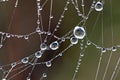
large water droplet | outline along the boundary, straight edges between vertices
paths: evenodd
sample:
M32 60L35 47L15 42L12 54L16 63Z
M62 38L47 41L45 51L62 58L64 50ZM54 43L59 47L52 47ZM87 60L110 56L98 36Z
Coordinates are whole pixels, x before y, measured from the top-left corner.
M46 50L47 49L47 45L44 43L43 42L40 46L41 51L42 50Z
M51 48L49 49L56 50L59 48L59 44L56 40L55 42L52 42L49 47Z
M22 59L21 62L25 64L29 62L29 57L26 57Z
M98 11L102 11L103 9L103 2L98 1L95 5L95 10Z
M35 53L35 57L37 58L41 58L42 54L41 51L39 51Z
M46 62L46 66L49 67L51 67L52 63L51 65L51 61L47 61L49 62Z
M86 32L84 28L79 26L76 26L74 29L73 33L75 37L79 39L83 39L86 35Z
M78 38L74 37L73 37L70 39L72 45L73 44L77 44L78 42Z

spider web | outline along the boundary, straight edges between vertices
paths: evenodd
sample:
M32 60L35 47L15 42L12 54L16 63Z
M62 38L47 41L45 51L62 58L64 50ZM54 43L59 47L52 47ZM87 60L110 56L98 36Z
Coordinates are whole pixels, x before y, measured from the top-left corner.
M76 61L74 61L75 63L71 65L74 66L76 70L72 70L71 75L69 78L65 77L64 79L68 78L67 79L67 80L71 79L73 80L78 79L85 80L87 79L94 80L117 80L119 73L120 69L119 65L120 67L119 48L120 47L119 43L115 43L115 33L116 33L113 26L115 26L113 20L113 2L112 0L108 1L104 1L102 0L98 1L94 0L90 0L89 2L85 0L65 0L61 1L49 0L39 0L33 1L34 3L35 9L32 14L34 14L35 15L31 15L26 14L25 11L21 14L24 15L23 21L24 20L28 20L24 23L20 23L25 25L25 26L17 29L16 32L20 30L18 29L24 28L23 31L25 30L29 30L30 25L25 24L25 23L29 23L31 22L27 22L31 18L28 18L31 16L35 17L35 21L30 20L32 23L33 21L32 27L34 24L34 28L30 28L31 30L26 35L26 31L21 34L16 33L18 34L11 33L12 29L16 20L17 23L17 21L16 17L21 19L19 16L20 12L17 16L18 10L23 10L27 9L31 11L33 7L29 7L24 9L23 8L30 5L28 0L24 1L29 5L24 5L22 0L1 0L1 5L7 4L11 5L10 3L14 4L14 6L12 6L12 11L7 28L7 32L0 31L0 35L1 41L0 46L2 50L8 41L6 40L15 41L14 39L21 40L25 40L21 42L23 42L26 44L31 44L38 43L36 45L39 45L39 47L37 46L36 51L32 51L35 48L29 47L27 48L32 48L32 50L27 49L34 53L28 56L23 55L24 58L18 60L9 64L3 65L0 66L1 74L2 74L1 79L4 80L8 80L19 79L17 78L21 73L25 74L24 79L29 80L31 80L34 72L38 72L39 69L40 71L36 78L33 77L33 79L39 79L41 80L45 79L52 80L56 80L55 76L55 74L53 78L49 78L49 70L53 68L54 64L53 62L57 63L59 62L54 62L60 57L71 55L70 59L67 58L69 63L73 63L69 61L71 61L75 58L77 60L77 64L76 66ZM104 9L99 11L95 8L98 2L102 3ZM92 56L97 58L88 64L85 64L91 60L92 59L87 59L87 56ZM71 50L73 47L78 46L72 51L76 51L74 54L68 54L67 50ZM81 33L80 32L80 36L79 33L75 33L76 29L80 29ZM89 66L94 66L91 70L87 70ZM77 53L76 48L80 52L78 56ZM80 76L82 75L81 71L82 72L86 75L84 76ZM96 7L101 7L101 4ZM106 17L110 17L107 20ZM35 42L37 38L38 42ZM87 65L87 67L83 68L83 67ZM60 2L62 5L59 6ZM68 68L64 68L63 70L67 69ZM91 47L93 51L95 52L91 51ZM77 57L73 56L77 55ZM30 16L26 17L27 15ZM17 53L21 53L21 50L20 52ZM66 64L65 61L64 64ZM73 66L72 69L74 69ZM108 13L107 11L108 8ZM62 32L61 34L59 33ZM31 41L33 40L34 42ZM27 52L30 53L29 51Z

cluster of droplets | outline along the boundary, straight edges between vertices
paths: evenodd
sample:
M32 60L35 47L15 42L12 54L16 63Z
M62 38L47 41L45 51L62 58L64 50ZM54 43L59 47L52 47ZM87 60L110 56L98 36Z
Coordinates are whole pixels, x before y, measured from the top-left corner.
M57 55L52 59L48 61L44 62L37 62L39 63L31 61L30 57L26 57L20 60L22 61L18 62L11 63L11 67L13 68L19 64L20 63L25 64L23 65L30 64L32 65L30 66L34 66L38 64L43 64L47 66L45 67L49 67L48 68L52 66L52 61L56 58L63 55L63 53L67 50L73 45L78 44L78 43L80 39L82 43L82 40L84 41L85 37L87 36L86 29L84 26L78 26L78 25L74 27L75 28L71 31L73 32L72 34L73 36L64 37L64 36L60 38L53 34L60 26L61 22L64 17L65 12L68 10L68 5L70 4L70 0L67 0L66 4L64 8L64 10L57 24L55 29L54 29L53 33L45 31L44 32L41 28L40 30L40 23L41 23L39 19L41 14L42 9L40 5L40 0L37 0L37 6L38 14L37 12L38 16L37 25L38 25L35 31L29 34L21 35L17 35L9 33L1 32L0 31L1 38L0 49L2 46L2 42L7 38L15 37L18 38L23 38L27 40L32 35L36 33L38 33L40 35L49 35L53 36L57 40L50 43L49 45L45 42L41 43L40 46L40 51L35 52L33 56L38 59L41 58L44 53L44 51L50 50L54 51L59 49L60 45L60 41L59 40L61 40L63 42L65 42L66 39L69 39L70 40L70 44L73 44L71 45L70 45ZM86 44L87 46L92 45L94 45L96 48L102 50L100 51L104 53L109 50L114 51L116 51L118 46L119 47L120 47L119 45L108 48L100 47L91 41L89 40L87 40ZM92 6L92 8L94 7L94 9L99 12L103 10L104 4L102 1L97 1L99 2L94 3L94 6ZM75 71L75 73L78 72L82 59L84 56L84 51L82 47L81 50L83 50L80 54L77 64ZM72 3L77 11L79 16L85 17L84 12L81 12L79 9L78 5L72 0L71 0L72 2ZM47 74L45 73L43 73L42 77L47 77ZM84 2L82 2L82 6L84 9ZM27 80L30 80L30 77L27 77ZM84 47L83 46L83 44L81 43L80 46ZM7 0L0 0L3 1L9 1ZM4 80L6 80L6 78L1 79ZM50 17L53 18L53 16ZM89 17L88 15L87 17Z

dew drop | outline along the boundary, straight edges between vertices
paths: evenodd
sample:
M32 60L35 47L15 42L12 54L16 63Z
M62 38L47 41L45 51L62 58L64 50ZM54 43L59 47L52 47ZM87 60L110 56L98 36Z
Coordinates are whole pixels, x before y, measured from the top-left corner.
M42 54L40 51L39 51L35 53L35 57L37 58L41 58Z
M104 54L106 52L106 48L102 48L101 50Z
M29 57L26 57L22 59L21 62L25 64L29 62Z
M85 54L80 54L81 57L85 56L83 55Z
M49 47L51 48L49 49L56 50L59 48L59 43L56 41L55 41L51 43Z
M112 48L112 51L116 51L117 49L114 45Z
M65 38L63 37L61 38L62 42L65 42Z
M47 49L47 45L44 43L43 42L40 46L41 51L42 50L46 50Z
M6 78L2 78L2 80L6 80Z
M1 49L3 45L0 43L0 47Z
M99 1L95 4L95 10L98 11L102 11L103 9L103 3Z
M76 26L74 29L73 33L75 37L79 39L83 39L86 35L86 32L84 28L79 26Z
M7 38L10 38L11 36L8 32L6 35Z
M88 39L87 44L87 45L91 45L91 43Z
M26 35L25 34L24 39L28 40L26 39L29 39L29 37L30 36Z
M66 8L65 6L64 10L68 10L67 6Z
M41 32L39 27L37 27L36 30L36 32Z
M27 77L26 80L31 80L30 77Z
M0 68L1 71L3 69L1 65Z
M70 40L71 44L77 44L78 42L78 38L74 37L73 36Z
M14 67L18 64L15 62L10 64L12 65L10 66Z
M51 61L47 61L49 62L46 62L46 66L49 67L51 67L52 63L51 65Z
M59 56L62 56L64 54L60 53L59 52Z
M47 75L46 73L43 73L43 76L44 78L48 76Z

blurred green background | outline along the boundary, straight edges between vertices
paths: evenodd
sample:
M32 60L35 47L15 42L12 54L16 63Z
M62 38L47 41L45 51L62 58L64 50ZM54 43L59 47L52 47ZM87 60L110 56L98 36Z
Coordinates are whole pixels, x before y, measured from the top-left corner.
M119 5L120 1L118 0L112 0L112 15L113 39L113 45L112 43L112 39L111 20L111 16L110 12L111 8L110 0L105 0L103 14L102 16L102 12L96 12L95 10L91 13L89 18L85 26L87 31L88 38L96 44L102 46L102 31L101 29L102 25L102 21L101 21L103 18L103 46L106 47L111 47L119 44L120 42L120 14ZM19 3L17 8L16 9L15 14L11 13L13 12L15 0L11 0L8 2L4 3L0 3L0 31L11 32L9 33L20 34L25 34L34 31L37 25L36 23L37 17L36 1L34 0L19 0ZM3 48L0 51L0 61L1 65L3 65L11 62L16 61L35 52L40 49L39 48L40 42L38 35L32 35L28 41L21 39L19 40L15 38L5 40ZM47 76L48 74L47 80L71 80L73 76L74 71L77 64L78 57L81 50L80 49L80 44L81 40L78 44L67 50L63 56L56 59L53 63L52 67L48 69ZM78 72L75 80L94 80L100 55L100 50L96 49L94 46L90 46L85 50L85 55L82 59L82 63ZM56 33L56 35L61 36L65 35L68 31L75 27L81 19L81 17L78 17L77 13L73 5L71 3L68 7L68 11L66 11L65 16L65 17L62 22L59 29ZM53 15L54 17L51 24L52 28L51 30L52 32L54 28L57 23L64 8L66 1L67 0L52 0L54 1L53 6ZM113 54L107 74L105 80L110 80L111 75L114 69L118 59L120 56L119 49L117 49L117 51ZM111 51L107 51L103 56L103 57L98 78L98 80L102 80L103 74ZM45 7L44 7L42 12L43 20L44 30L47 30L48 24L49 10L49 6L50 0L49 0ZM34 71L33 75L32 80L39 80L39 77L42 68L40 65L39 69L40 71ZM90 6L92 2L92 0L84 0L85 2L85 13L86 15L89 10ZM23 78L24 74L14 79L12 80L24 80ZM78 0L79 6L81 10L81 0ZM120 80L120 72L116 80ZM63 44L62 48L60 50L64 49L66 44ZM46 58L49 58L50 55L47 55ZM11 19L12 14L13 18L12 22ZM12 25L9 26L10 22L10 20Z

